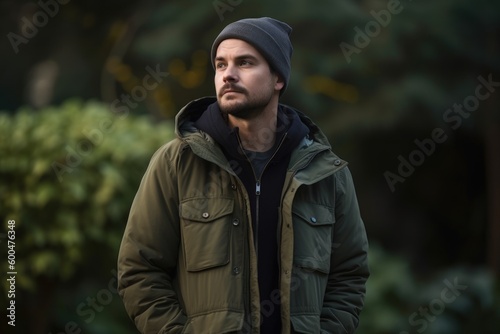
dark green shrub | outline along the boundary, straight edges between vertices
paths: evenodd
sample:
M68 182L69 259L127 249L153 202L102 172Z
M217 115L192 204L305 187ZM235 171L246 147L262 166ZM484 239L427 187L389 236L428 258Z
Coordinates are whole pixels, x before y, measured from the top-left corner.
M81 102L73 99L58 107L50 107L39 111L23 108L12 115L0 113L0 211L2 230L6 232L7 220L16 220L16 256L17 286L28 290L37 288L37 278L64 281L70 279L80 265L88 260L89 245L105 245L116 251L119 244L132 199L149 160L154 151L173 136L173 129L170 123L153 124L149 117L129 114L116 115L110 112L108 106L98 102Z

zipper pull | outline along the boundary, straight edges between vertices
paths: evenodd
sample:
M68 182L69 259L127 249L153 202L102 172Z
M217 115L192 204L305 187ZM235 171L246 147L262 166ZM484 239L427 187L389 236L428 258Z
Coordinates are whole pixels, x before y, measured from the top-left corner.
M261 185L259 180L257 180L256 183L256 195L260 195L260 191Z

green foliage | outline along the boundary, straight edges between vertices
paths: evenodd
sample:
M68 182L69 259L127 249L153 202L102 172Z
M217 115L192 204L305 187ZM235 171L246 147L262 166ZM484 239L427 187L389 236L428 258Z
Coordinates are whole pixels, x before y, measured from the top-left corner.
M406 305L408 300L412 300L416 294L416 284L410 273L408 262L395 256L391 256L376 245L370 245L369 262L371 275L367 283L367 293L365 301L365 306L361 314L359 332L363 334L390 333L399 328L404 328L405 323Z
M128 114L116 115L111 113L106 105L96 102L84 103L72 100L59 107L52 107L37 111L28 109L19 110L15 115L0 114L0 196L2 224L7 224L7 219L16 221L16 255L17 283L20 288L37 289L37 278L44 277L58 282L70 279L81 264L89 261L89 245L101 245L114 253L118 247L127 217L128 210L143 173L154 150L171 138L173 134L171 127L166 123L154 125L148 117Z
M500 18L500 1L481 0L474 3L466 0L441 2L429 0L403 1L348 0L309 2L304 0L283 2L247 1L220 1L208 2L199 0L188 2L167 2L148 7L150 15L140 16L140 28L131 42L128 54L121 61L134 67L134 61L161 62L171 72L163 99L167 101L163 115L171 116L187 101L199 96L213 94L212 70L208 55L212 41L224 26L236 20L247 17L269 16L284 20L294 28L291 36L294 47L291 82L282 101L294 106L321 121L323 130L328 134L359 133L392 127L404 123L422 129L442 124L442 113L453 104L473 93L477 83L477 76L493 73L496 78L500 70L499 64L498 33ZM199 78L190 84L184 84L192 77ZM205 51L197 62L195 54ZM384 17L394 5L394 13Z
M371 276L367 283L367 293L365 301L365 306L361 314L359 328L357 333L362 334L420 333L435 334L467 334L475 331L479 333L497 333L500 328L500 294L493 275L484 269L470 269L463 267L448 268L430 278L419 280L414 279L407 261L400 257L388 253L377 245L371 245L369 256Z

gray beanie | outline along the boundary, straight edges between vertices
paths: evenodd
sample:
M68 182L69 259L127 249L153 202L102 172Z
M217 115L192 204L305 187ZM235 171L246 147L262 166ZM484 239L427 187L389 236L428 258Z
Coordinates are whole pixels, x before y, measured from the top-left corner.
M272 70L276 71L283 79L285 84L280 93L281 94L285 91L290 77L291 63L291 59L293 48L289 38L292 29L288 24L269 17L264 17L260 18L255 18L243 19L232 23L226 26L217 37L212 45L211 54L211 59L213 67L215 68L215 58L218 46L223 40L233 38L242 40L254 46L263 56L268 62Z

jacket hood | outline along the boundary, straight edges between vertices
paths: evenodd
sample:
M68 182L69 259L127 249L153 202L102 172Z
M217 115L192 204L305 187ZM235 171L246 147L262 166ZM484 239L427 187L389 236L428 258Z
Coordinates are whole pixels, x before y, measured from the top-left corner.
M229 154L235 158L243 158L242 152L238 148L238 128L231 129L226 123L220 111L217 101L215 97L204 97L192 101L182 108L175 118L175 134L182 140L191 134L200 130L208 134L218 143L226 149ZM307 137L329 147L330 145L327 138L319 128L312 120L301 112L293 108L283 104L279 104L278 120L277 127L277 139L286 134L284 145L294 149L303 139ZM289 150L279 150L285 152Z

